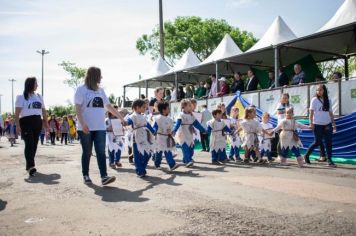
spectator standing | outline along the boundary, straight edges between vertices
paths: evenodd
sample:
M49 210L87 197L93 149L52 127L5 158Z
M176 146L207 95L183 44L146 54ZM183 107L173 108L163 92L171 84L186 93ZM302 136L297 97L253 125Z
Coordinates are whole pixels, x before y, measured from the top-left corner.
M165 90L165 95L164 100L169 102L170 100L171 102L171 91L168 89Z
M234 80L232 85L231 86L231 91L232 93L236 93L237 91L244 92L244 83L242 79L242 76L240 72L235 72L234 75Z
M157 87L154 92L154 96L156 96L150 100L149 105L149 109L150 113L154 112L154 104L157 102L163 102L164 94L164 88L160 87Z
M275 82L274 73L273 71L269 71L268 74L269 79L268 84L268 89L272 89L275 88Z
M190 85L186 85L185 91L186 90L185 94L185 98L193 98L194 93L193 92L192 87Z
M279 70L279 75L278 82L280 87L288 86L289 84L289 79L287 75L284 70L284 67L280 67Z
M199 99L205 96L206 94L206 89L204 85L204 83L202 80L198 85L198 87L195 92L195 96L198 100Z
M300 64L295 64L294 66L294 70L295 74L292 79L292 83L290 84L294 85L297 85L305 83L305 75L304 70L303 72Z
M183 89L183 86L179 86L178 88L177 101L180 101L185 98L185 93Z
M255 75L252 69L250 68L247 73L248 77L248 81L246 85L246 91L256 91L258 86L259 81L257 77Z
M48 120L49 129L51 144L54 145L55 145L56 133L57 133L59 129L59 125L55 117L55 115L51 115L51 117L49 121Z
M229 94L230 90L230 89L227 83L226 84L226 79L225 77L221 77L219 80L220 86L220 90L217 94L217 96L222 97L220 96L224 96L228 94Z
M215 74L214 74L210 76L211 80L211 87L209 93L209 97L217 97L217 92L218 92L217 88L218 84L217 79Z

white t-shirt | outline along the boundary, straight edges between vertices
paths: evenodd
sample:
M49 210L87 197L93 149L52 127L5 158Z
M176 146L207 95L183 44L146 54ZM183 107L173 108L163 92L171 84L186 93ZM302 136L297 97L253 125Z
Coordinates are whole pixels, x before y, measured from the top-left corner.
M311 100L310 109L314 111L313 124L322 125L327 125L331 123L332 122L331 120L330 113L328 112L331 111L332 111L332 104L330 100L329 99L329 111L328 111L323 111L323 103L316 97L315 97Z
M45 107L42 96L38 94L32 94L31 96L30 94L27 101L24 97L24 95L19 95L16 97L16 101L15 104L16 108L22 108L22 109L19 116L21 118L29 116L38 115L42 116L42 109L45 108Z
M90 131L106 130L105 121L105 108L109 101L103 89L100 88L96 91L88 89L86 85L81 85L77 90L75 94L74 101L75 105L80 105L83 118L88 127ZM78 130L82 131L82 126L78 120Z

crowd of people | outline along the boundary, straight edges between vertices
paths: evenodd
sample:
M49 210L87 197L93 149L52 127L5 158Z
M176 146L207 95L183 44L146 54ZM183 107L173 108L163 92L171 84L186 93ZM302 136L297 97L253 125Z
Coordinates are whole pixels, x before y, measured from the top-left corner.
M226 96L230 94L234 94L238 91L243 92L250 92L258 90L260 81L251 67L247 72L246 76L244 76L239 72L234 72L232 80L222 77L218 79L215 74L210 75L209 80L200 82L196 84L188 84L184 86L178 86L178 89L172 88L166 88L163 92L165 101L173 102L180 101L185 98L203 99ZM300 85L306 83L306 75L300 64L294 64L294 74L290 79L287 74L284 67L279 68L278 75L278 87L284 87L294 85ZM272 70L268 70L268 76L267 89L272 89L276 88L275 72ZM338 81L342 78L342 74L339 72L334 72L331 79L333 81ZM322 75L318 75L314 78L316 82L323 81L324 79Z
M332 157L332 134L336 129L331 102L325 85L321 84L317 86L316 94L310 105L310 126L298 123L293 116L294 111L292 106L289 102L289 94L283 94L276 110L278 121L277 127L273 127L269 121L271 114L264 113L260 121L256 116L256 108L252 105L244 109L244 118L239 115L239 109L235 106L228 112L222 102L211 113L205 105L201 113L197 112L197 101L193 98L185 98L181 100L181 113L175 121L169 116L170 110L170 104L164 99L173 94L164 93L164 88L159 87L155 91L155 96L150 102L146 99L138 99L132 102L132 111L121 109L111 104L100 84L102 78L100 69L96 67L90 67L87 71L84 84L77 89L74 100L76 111L76 119L71 116L60 118L52 116L48 118L43 99L40 95L35 92L37 88L37 80L33 77L26 79L23 94L17 96L15 117L9 123L16 127L15 134L20 134L25 143L24 153L26 161L26 169L31 177L36 174L35 159L39 138L43 139L44 134L48 133L53 146L60 132L62 142L66 142L68 136L70 141L75 139L77 133L82 149L81 159L83 179L86 184L92 183L89 173L90 158L93 154L92 150L94 146L102 183L106 185L115 181L115 176L107 176L107 152L109 157L109 167L114 168L122 167L121 159L122 151L127 148L129 156L129 162L135 166L137 176L144 178L147 173L146 169L151 157L155 167L160 169L163 156L165 157L170 170L174 170L181 166L175 159L177 143L182 151L182 162L188 169L194 165L194 148L197 140L202 143L202 151L210 152L212 165L221 165L230 161L247 163L254 162L262 164L275 162L272 156L272 144L274 140L278 140L277 144L278 157L281 165L287 165L288 152L292 151L296 157L300 168L310 163L309 155L315 148L326 149L326 159L330 167L335 167ZM301 142L298 136L298 129L313 129L315 137L315 141L309 148L305 156L301 155L300 150ZM253 72L249 71L250 78L247 88L254 88ZM226 145L230 145L230 153L226 152ZM239 155L242 149L245 153L243 158ZM236 88L242 87L241 83L235 83ZM204 90L197 89L199 93L203 94ZM236 82L240 76L236 73Z

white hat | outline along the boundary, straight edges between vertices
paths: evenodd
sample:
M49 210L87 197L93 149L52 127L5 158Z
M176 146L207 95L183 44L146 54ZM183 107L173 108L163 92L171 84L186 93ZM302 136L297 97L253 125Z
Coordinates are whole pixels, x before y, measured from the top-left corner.
M226 79L225 77L222 77L218 80L220 81L224 81L225 83Z

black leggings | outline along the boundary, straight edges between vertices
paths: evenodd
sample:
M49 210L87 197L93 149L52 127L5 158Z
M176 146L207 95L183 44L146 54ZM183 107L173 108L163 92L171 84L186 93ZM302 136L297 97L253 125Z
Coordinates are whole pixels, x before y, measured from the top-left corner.
M19 120L21 129L21 135L25 143L25 148L24 153L26 161L26 170L27 170L32 167L35 167L35 157L37 149L38 142L42 127L42 121L41 116L37 115L32 115L34 116L30 116L24 117Z
M55 132L50 132L50 136L51 144L55 144L56 134Z
M63 139L65 141L65 145L67 145L68 135L67 133L62 133L61 136L61 142L63 145Z

